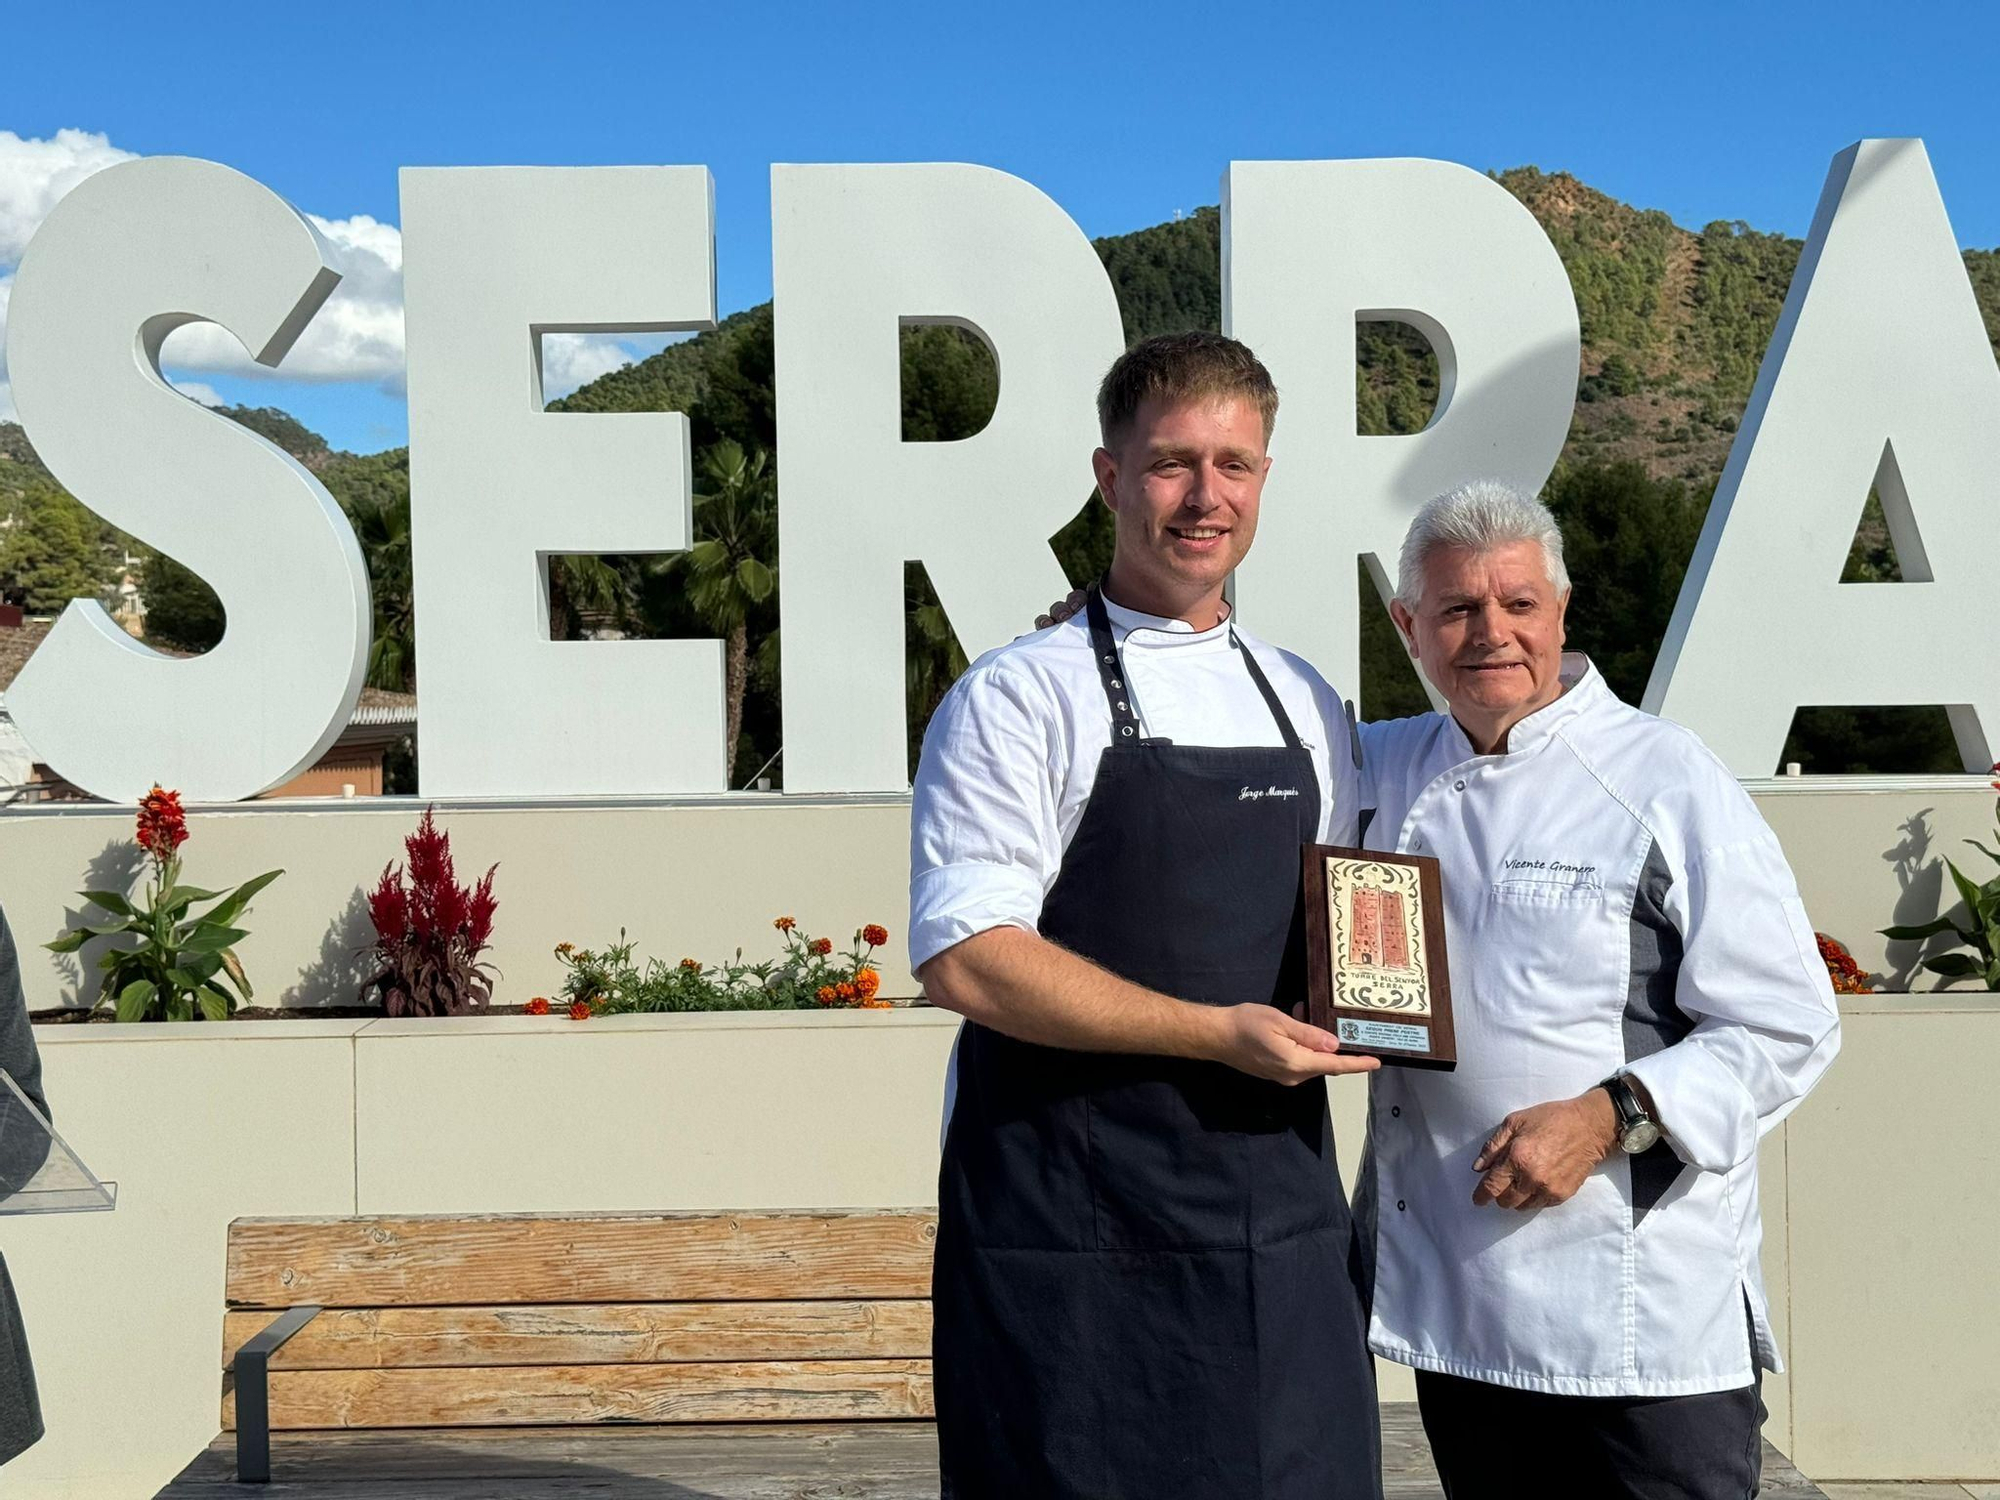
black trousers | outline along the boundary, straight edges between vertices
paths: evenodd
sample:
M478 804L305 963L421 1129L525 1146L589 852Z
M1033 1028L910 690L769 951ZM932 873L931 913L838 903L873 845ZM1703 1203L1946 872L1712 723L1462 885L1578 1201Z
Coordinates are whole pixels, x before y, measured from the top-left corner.
M1421 1371L1416 1376L1421 1416L1447 1500L1709 1500L1750 1500L1759 1493L1761 1477L1762 1378L1739 1390L1664 1398L1566 1397Z

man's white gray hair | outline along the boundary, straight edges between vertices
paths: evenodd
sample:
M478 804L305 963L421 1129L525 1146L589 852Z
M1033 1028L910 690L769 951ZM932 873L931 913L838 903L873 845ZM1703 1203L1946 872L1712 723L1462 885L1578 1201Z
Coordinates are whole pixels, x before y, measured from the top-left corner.
M1570 591L1560 528L1545 504L1497 480L1476 480L1435 497L1419 509L1406 534L1399 557L1397 597L1407 609L1416 609L1423 592L1423 566L1430 551L1442 547L1462 547L1481 553L1519 542L1535 542L1541 546L1548 578L1559 597Z

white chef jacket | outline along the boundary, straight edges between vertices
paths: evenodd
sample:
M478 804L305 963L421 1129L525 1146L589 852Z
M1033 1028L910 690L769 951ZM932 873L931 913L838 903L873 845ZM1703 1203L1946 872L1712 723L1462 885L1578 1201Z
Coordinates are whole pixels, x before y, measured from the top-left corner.
M968 937L1003 924L1034 931L1113 735L1111 713L1090 645L1086 614L986 653L956 681L929 723L913 791L909 946L913 968ZM1186 622L1127 610L1106 598L1107 613L1144 736L1203 746L1281 746L1283 735L1230 637L1229 623L1198 633ZM1361 799L1350 728L1340 695L1306 662L1237 629L1237 641L1255 656L1314 761L1320 800L1319 841L1352 844ZM1243 795L1284 796L1301 788L1245 787ZM1197 879L1200 872L1167 872Z
M1375 1252L1370 1344L1379 1355L1423 1369L1535 1391L1591 1396L1668 1396L1744 1387L1759 1367L1781 1370L1759 1269L1758 1142L1812 1087L1838 1050L1838 1010L1783 851L1738 783L1690 731L1620 703L1582 656L1564 657L1565 694L1511 728L1507 753L1481 757L1449 714L1363 725L1368 847L1436 856L1441 866L1458 1066L1450 1073L1388 1067L1371 1077L1370 1146L1356 1207ZM1475 1156L1510 1111L1579 1095L1620 1069L1644 1081L1672 1149L1636 1159L1616 1150L1567 1203L1526 1212L1472 1204Z

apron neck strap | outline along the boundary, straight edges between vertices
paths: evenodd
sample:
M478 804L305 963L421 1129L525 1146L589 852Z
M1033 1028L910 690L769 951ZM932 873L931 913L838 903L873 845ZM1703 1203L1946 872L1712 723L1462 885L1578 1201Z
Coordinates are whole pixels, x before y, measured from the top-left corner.
M1087 621L1095 664L1111 710L1114 744L1131 744L1138 740L1140 733L1139 719L1131 706L1131 694L1127 688L1121 659L1112 635L1110 624L1099 584L1093 584L1088 592L1086 604Z
M1130 744L1139 740L1141 727L1136 712L1132 709L1126 676L1103 599L1100 580L1088 589L1085 610L1093 655L1113 718L1113 744ZM1297 750L1303 748L1289 715L1252 652L1243 646L1231 624L1229 642L1238 651L1253 682L1271 712L1286 749Z
M1278 727L1287 750L1300 750L1302 745L1289 716L1253 653L1241 643L1232 623L1229 633L1231 644L1239 652L1254 683L1267 705Z

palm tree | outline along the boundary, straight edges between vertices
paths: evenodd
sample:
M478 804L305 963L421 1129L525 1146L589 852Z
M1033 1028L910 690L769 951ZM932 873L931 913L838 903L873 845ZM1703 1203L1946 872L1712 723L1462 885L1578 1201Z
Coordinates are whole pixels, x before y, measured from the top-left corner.
M409 491L404 488L400 493L371 497L354 505L351 512L353 528L367 567L373 603L373 633L365 682L371 687L399 692L412 692L415 684L414 639L414 593L412 581Z
M687 552L666 557L658 565L663 572L681 568L688 577L687 599L706 625L726 639L726 740L729 774L733 782L750 668L749 622L752 609L770 600L777 586L775 480L762 449L748 453L734 440L724 439L703 453L699 477L702 486L694 496L695 540Z
M548 556L549 638L553 641L569 640L583 616L616 614L622 617L629 602L624 580L616 567L601 556L587 554Z

